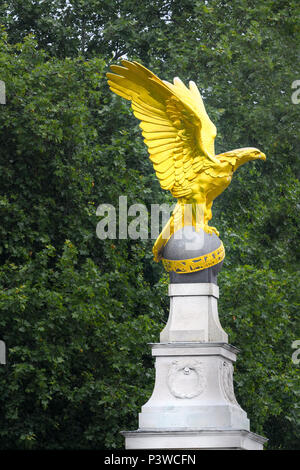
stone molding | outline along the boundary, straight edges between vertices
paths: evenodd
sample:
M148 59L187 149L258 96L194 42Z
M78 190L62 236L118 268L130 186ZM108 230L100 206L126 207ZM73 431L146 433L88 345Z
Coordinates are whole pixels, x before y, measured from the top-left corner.
M170 297L179 296L206 296L210 295L219 298L219 288L216 284L210 283L198 283L186 284L188 283L181 284L169 284L168 290L168 294Z

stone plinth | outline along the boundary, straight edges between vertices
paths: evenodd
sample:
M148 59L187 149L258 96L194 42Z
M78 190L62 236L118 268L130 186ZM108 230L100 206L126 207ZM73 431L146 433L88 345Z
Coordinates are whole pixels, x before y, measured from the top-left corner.
M152 344L152 353L156 360L155 366L156 370L155 385L152 395L139 414L139 428L135 431L123 431L126 449L157 449L218 450L222 449L235 450L262 450L267 439L250 432L250 424L246 413L240 406L235 398L233 384L233 364L236 359L237 348L225 343L177 342Z
M170 270L170 283L169 287L170 309L168 321L160 336L160 343L152 344L152 354L155 358L156 373L154 390L151 397L142 407L139 417L139 428L135 431L123 431L126 449L213 449L237 449L262 450L266 439L251 432L246 412L239 405L234 395L233 376L234 365L238 349L228 344L228 336L220 324L218 313L219 289L217 285L217 276L223 264L222 260L214 265L200 271L185 273ZM176 265L170 264L172 260L188 260L210 253L220 246L221 240L215 235L210 236L202 230L196 232L193 227L184 227L180 237L173 236L165 246L163 255L171 267Z
M249 421L245 413L238 404L235 398L233 388L233 363L236 359L236 349L228 344L214 343L182 343L152 344L152 353L156 358L155 366L156 370L155 387L152 395L148 402L143 406L139 418L139 429L149 430L160 429L176 430L183 429L195 430L204 429L240 429L249 430Z
M154 432L141 430L136 431L123 431L122 433L125 438L126 450L135 449L165 449L172 450L181 449L192 450L262 450L264 443L268 440L260 436L249 431L241 430L207 430L189 431L191 430L178 431L158 430Z
M166 326L160 334L160 341L163 342L195 341L200 342L228 342L228 336L222 328L218 316L218 307L219 289L217 285L213 283L178 283L169 285L170 307L170 312L168 321Z
M238 349L226 343L177 342L152 344L152 353L156 360L155 366L156 370L155 386L152 395L139 414L139 430L130 432L124 432L126 449L253 449L262 450L265 439L250 432L248 419L245 411L241 409L235 398L233 386L233 367Z
M156 372L154 389L151 397L142 407L139 417L139 428L135 431L123 431L126 449L239 449L262 450L266 439L251 432L246 412L239 405L234 394L233 371L238 349L227 343L227 336L220 324L217 311L218 288L215 284L195 284L173 284L169 285L170 305L170 313L168 322L161 334L161 342L152 344L152 354L155 358L155 366Z

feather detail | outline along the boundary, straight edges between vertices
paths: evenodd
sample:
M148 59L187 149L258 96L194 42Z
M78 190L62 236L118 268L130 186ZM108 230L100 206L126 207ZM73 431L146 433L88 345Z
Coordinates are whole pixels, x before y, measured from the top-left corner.
M171 162L172 160L171 158L172 154L172 150L168 149L170 150L160 151L161 152L156 151L153 155L151 151L150 157L151 159L154 158L157 160L164 160L166 158L170 158Z
M158 163L154 163L154 168L157 173L161 173L162 174L167 175L167 173L171 171L173 174L173 165L171 160L167 159L167 160Z
M163 189L171 189L176 183L176 194L186 194L191 192L191 182L205 167L204 162L206 161L205 152L200 151L209 139L201 141L199 131L204 126L206 131L206 136L210 133L214 133L213 125L207 116L199 90L193 82L189 82L189 88L176 76L172 84L161 80L150 71L140 64L123 60L121 65L115 65L111 66L112 73L107 74L108 82L112 91L130 101L133 112L136 118L140 120L140 128L149 152L149 157L153 164L154 169ZM206 153L213 153L209 146ZM203 156L195 160L200 152Z
M149 153L152 155L154 155L163 152L167 150L173 150L174 148L174 143L170 143L172 144L167 144L154 147L152 147L148 148Z
M156 141L162 139L171 138L175 141L177 134L174 130L174 132L166 131L162 131L158 132L141 132L146 141L152 140Z
M162 157L159 155L150 155L150 159L153 164L158 164L170 159L171 158L169 154L168 154L163 157Z

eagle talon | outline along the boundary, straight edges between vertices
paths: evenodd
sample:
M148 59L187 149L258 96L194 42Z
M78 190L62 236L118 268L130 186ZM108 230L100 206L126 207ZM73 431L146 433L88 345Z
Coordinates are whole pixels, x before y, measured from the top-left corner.
M196 232L200 232L201 229L205 230L204 225L202 224L196 224L195 229Z
M218 230L214 227L206 225L204 225L204 231L210 235L212 235L214 232L218 237L219 235L219 234Z

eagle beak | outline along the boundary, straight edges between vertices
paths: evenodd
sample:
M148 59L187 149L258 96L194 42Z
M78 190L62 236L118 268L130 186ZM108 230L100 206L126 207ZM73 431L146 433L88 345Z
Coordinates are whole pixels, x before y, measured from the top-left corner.
M266 155L265 154L261 152L260 156L259 154L259 159L261 159L265 161L266 159Z

